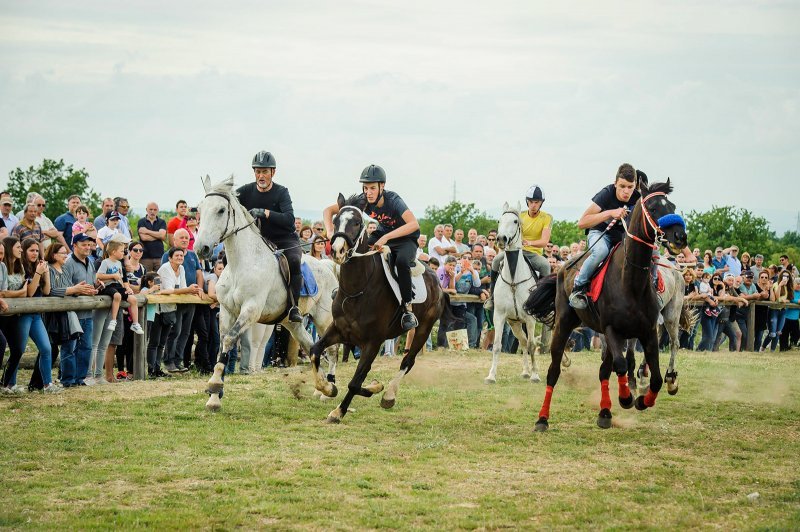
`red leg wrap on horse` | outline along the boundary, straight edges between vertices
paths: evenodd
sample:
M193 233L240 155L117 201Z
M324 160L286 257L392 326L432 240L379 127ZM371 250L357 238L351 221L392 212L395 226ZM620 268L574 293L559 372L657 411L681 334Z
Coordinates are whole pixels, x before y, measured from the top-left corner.
M619 398L623 399L627 399L631 394L630 389L628 383L628 375L621 375L623 376L618 376L618 380Z
M657 397L657 393L652 392L649 388L644 398L644 403L648 408L654 406Z
M601 381L601 396L600 405L601 409L610 409L612 405L609 392L609 382L607 379Z
M553 386L547 386L546 389L545 398L541 409L538 417L543 417L549 420L549 413L551 400L553 392Z

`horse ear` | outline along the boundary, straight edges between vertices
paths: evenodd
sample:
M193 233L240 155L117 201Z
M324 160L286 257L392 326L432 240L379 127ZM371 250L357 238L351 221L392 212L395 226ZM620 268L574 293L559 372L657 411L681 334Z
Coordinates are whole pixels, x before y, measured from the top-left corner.
M508 202L504 202L503 207L503 211L505 212L509 210L509 206Z
M345 198L342 193L339 193L337 198L337 202L338 206L340 209L344 206L346 201Z
M204 190L207 194L210 190L211 186L210 180L210 176L207 174L206 176L201 178L202 183L204 188Z

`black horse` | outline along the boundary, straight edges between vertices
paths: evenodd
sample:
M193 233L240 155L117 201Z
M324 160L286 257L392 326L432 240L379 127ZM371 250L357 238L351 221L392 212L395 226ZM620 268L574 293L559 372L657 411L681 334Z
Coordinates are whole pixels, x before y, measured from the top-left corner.
M571 331L582 322L594 330L605 334L606 340L599 375L601 386L600 410L597 422L601 428L609 428L611 424L611 404L608 381L613 367L618 377L620 405L624 408L632 407L635 402L628 386L627 364L624 352L626 338L638 338L644 349L645 359L652 373L647 394L635 400L636 409L642 410L653 406L663 383L660 370L657 331L659 304L651 280L652 253L663 242L676 254L686 246L687 236L679 216L675 215L675 205L666 198L673 188L668 181L641 188L642 197L632 212L622 247L610 258L603 289L597 301L583 310L574 310L567 301L580 265L564 267L558 274L541 280L526 302L526 310L535 316L554 321L551 348L551 362L548 373L545 398L535 428L539 432L547 429L553 389L560 377L562 356Z
M385 275L381 255L370 250L367 240L366 226L371 219L363 213L364 204L355 197L346 200L340 193L337 200L340 210L333 220L335 232L331 239L334 260L341 265L339 276L339 288L333 303L333 323L312 347L310 353L317 380L316 389L331 398L338 394L335 384L323 380L319 373L320 356L326 347L341 343L360 346L361 353L356 370L348 386L348 392L340 405L329 414L327 421L333 423L341 422L355 394L368 397L383 390L383 385L374 380L368 386L362 386L382 343L403 333L400 322L402 309ZM443 292L433 271L426 267L423 274L428 298L422 303L413 305L413 311L419 323L415 331L409 333L406 349L399 371L389 384L381 400L382 408L393 408L401 379L413 367L417 353L422 349L436 320L449 312L449 297Z

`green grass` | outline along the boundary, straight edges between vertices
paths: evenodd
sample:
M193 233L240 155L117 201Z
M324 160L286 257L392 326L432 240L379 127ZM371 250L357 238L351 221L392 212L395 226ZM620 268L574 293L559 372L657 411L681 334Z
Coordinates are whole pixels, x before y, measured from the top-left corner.
M337 403L312 400L309 372L269 372L249 377L228 377L222 413L206 413L202 379L187 377L165 382L128 383L68 391L58 396L29 395L21 398L0 398L1 499L0 528L75 528L148 527L173 529L294 528L310 529L453 528L786 528L800 528L800 379L799 354L682 353L679 362L681 390L675 397L662 393L654 408L643 413L614 406L614 428L604 431L595 426L599 400L598 353L575 354L554 393L550 432L533 433L545 385L522 381L520 357L503 356L496 386L482 384L491 360L487 353L437 353L423 355L401 387L394 410L381 410L378 397L355 399L341 426L322 422ZM399 359L378 359L371 374L386 384L398 367ZM339 365L340 390L344 388L355 364ZM294 399L289 385L299 385L304 398ZM539 356L540 373L544 378L549 361ZM751 502L746 496L756 491L761 497Z

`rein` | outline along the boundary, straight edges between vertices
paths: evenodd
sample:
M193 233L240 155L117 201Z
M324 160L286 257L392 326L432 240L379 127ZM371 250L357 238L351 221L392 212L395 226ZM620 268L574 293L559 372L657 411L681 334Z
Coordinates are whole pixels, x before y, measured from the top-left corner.
M362 253L356 251L356 248L363 243L366 235L367 224L365 224L355 241L352 239L345 233L341 231L336 232L330 237L329 241L332 245L337 236L343 238L350 248L346 253L343 264L348 262L353 258L370 256L381 252L381 250L375 249ZM350 206L361 214L363 219L363 212L356 208L357 207Z
M230 195L216 192L210 192L205 195L205 197L214 196L222 197L228 204L228 216L227 216L225 228L222 235L218 241L221 243L228 238L235 235L244 230L252 226L256 223L256 219L244 226L236 228L236 212L232 204ZM229 232L228 229L231 222L231 219L233 219L234 230Z
M640 198L639 202L641 206L643 215L642 218L642 227L645 238L649 240L652 238L652 242L640 238L629 231L627 223L624 218L621 219L625 232L631 239L655 250L659 247L655 242L657 241L662 242L664 233L660 226L654 221L645 204L645 202L654 197L663 196L667 194L663 192L654 192L645 197ZM650 236L648 228L652 229L654 234Z

